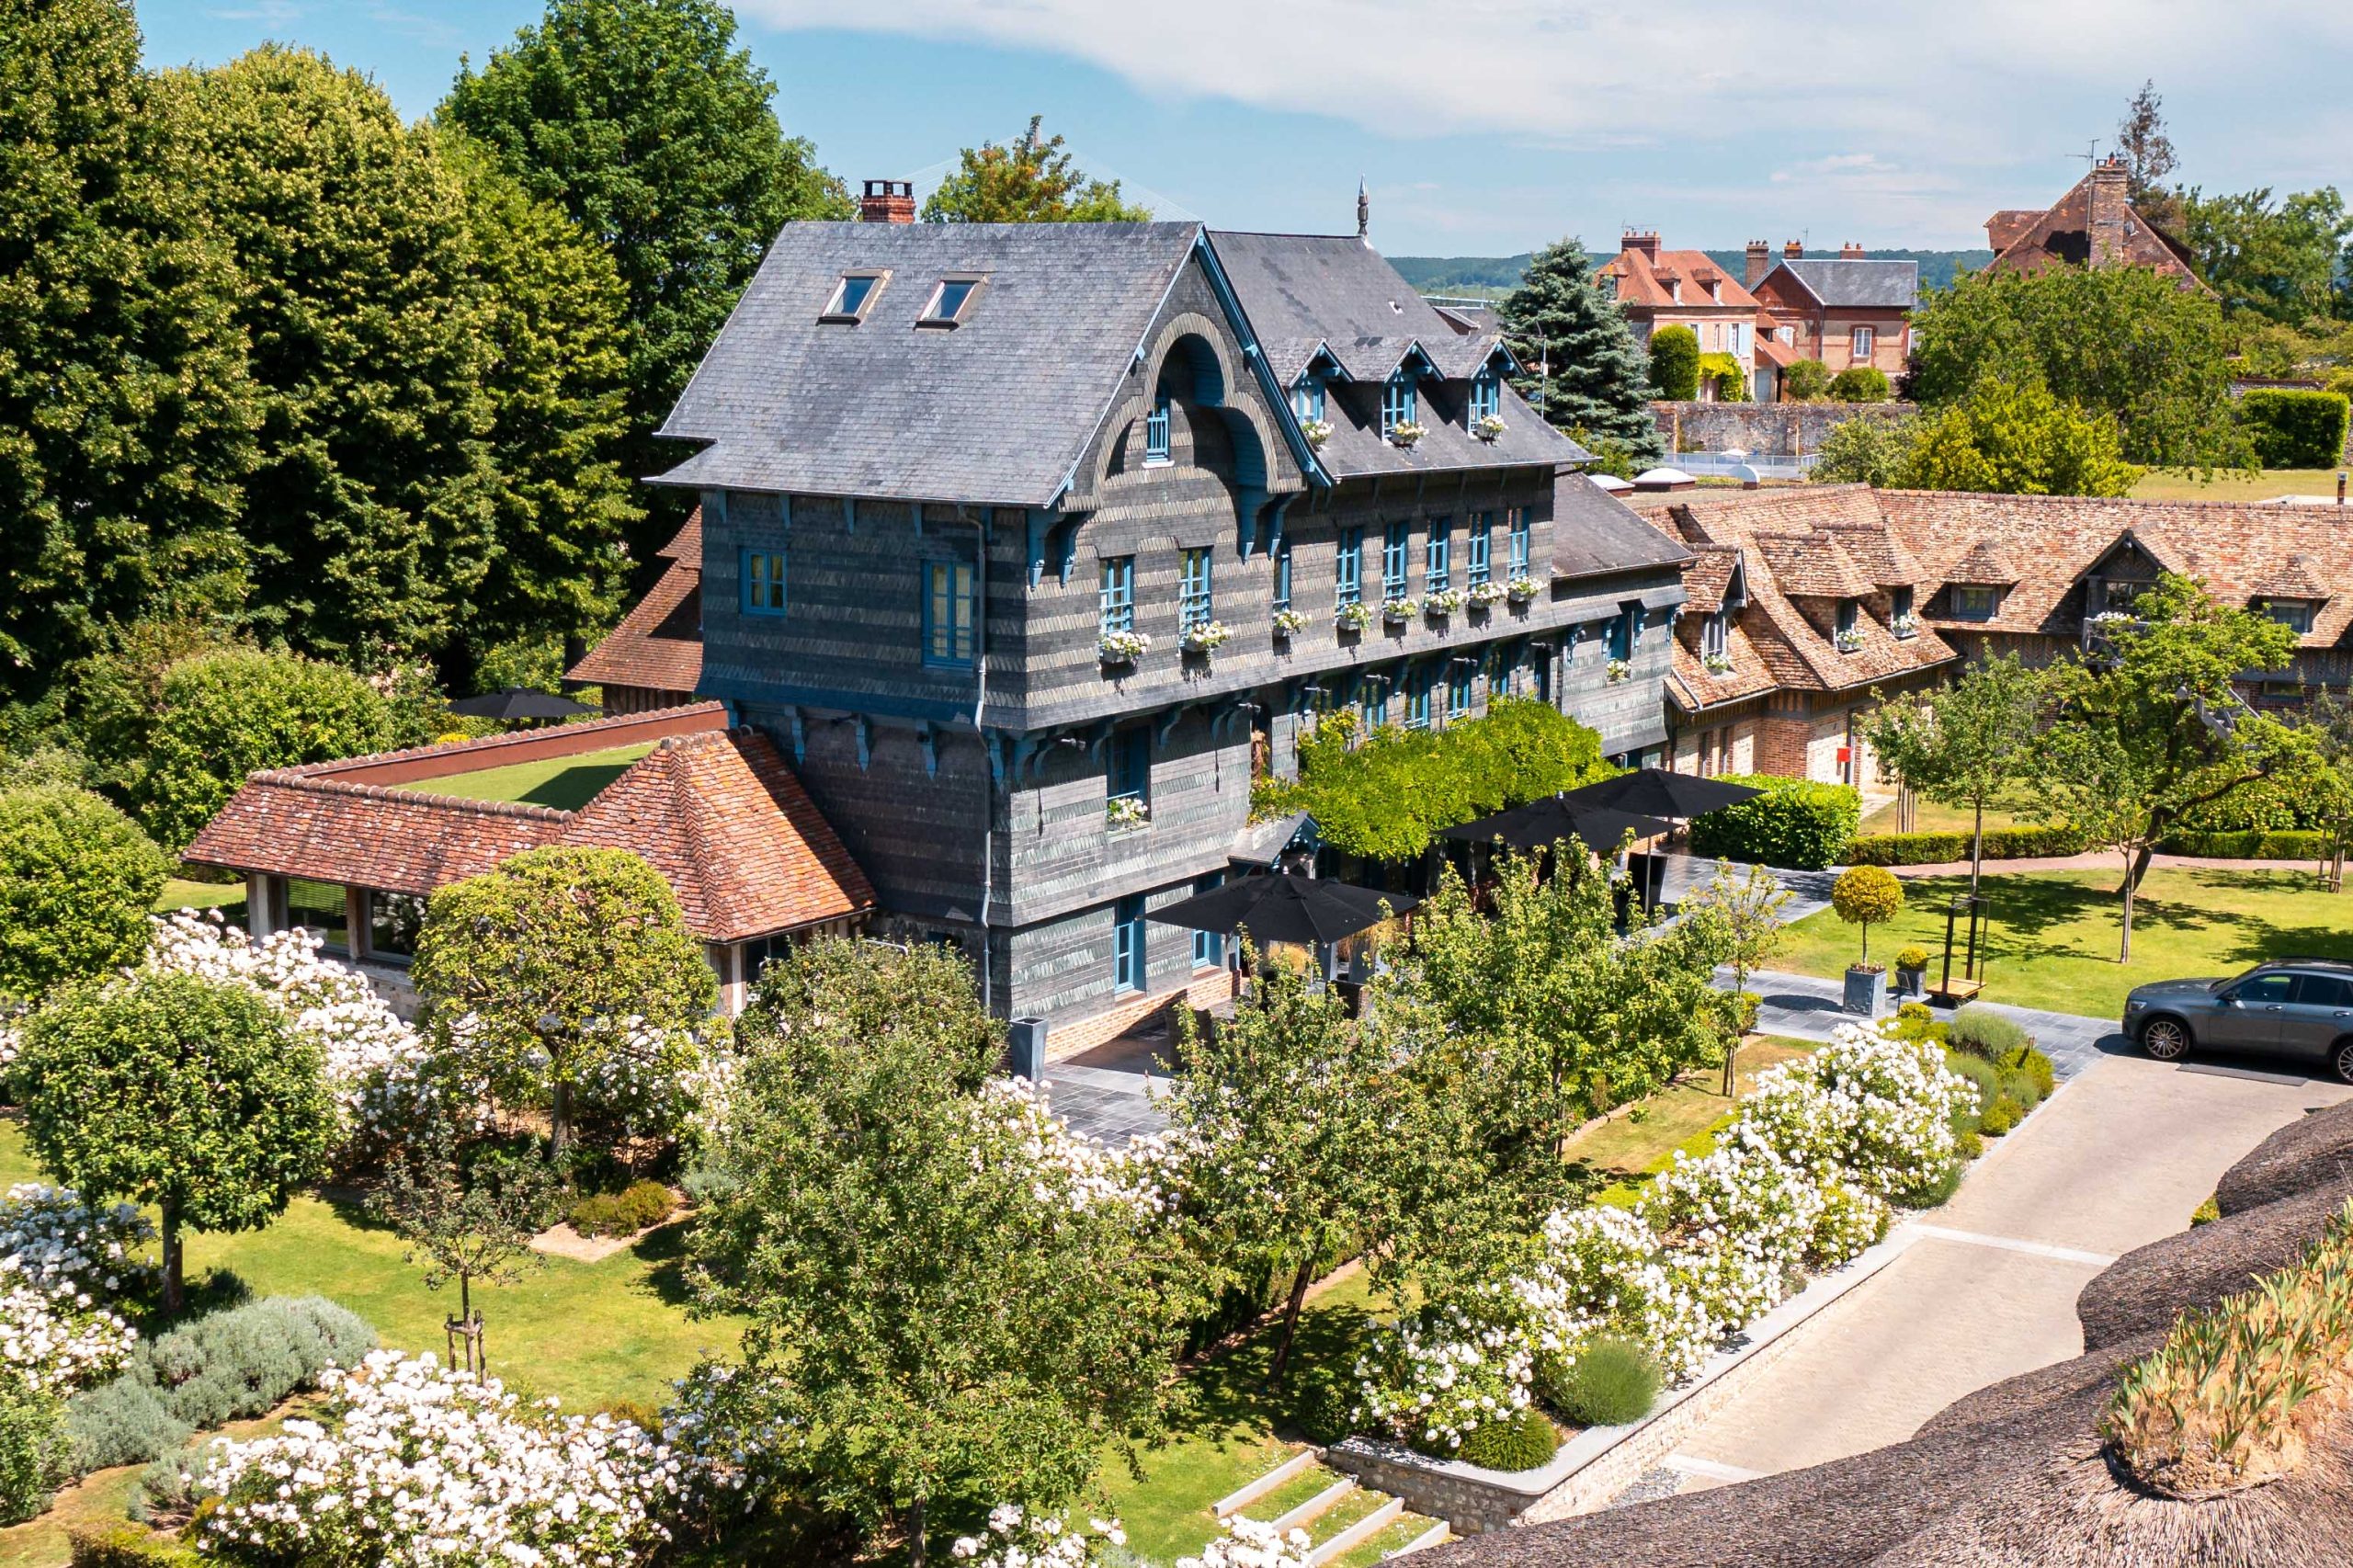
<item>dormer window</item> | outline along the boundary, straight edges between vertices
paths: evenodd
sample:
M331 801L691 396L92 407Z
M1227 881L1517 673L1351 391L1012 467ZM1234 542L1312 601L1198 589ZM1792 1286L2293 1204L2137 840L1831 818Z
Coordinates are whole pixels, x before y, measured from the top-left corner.
M863 320L868 309L879 296L888 274L881 271L847 273L842 276L820 317L821 323L855 324Z
M1399 426L1417 424L1418 403L1416 380L1409 370L1402 368L1391 375L1383 388L1381 417L1381 432L1384 437L1392 434Z
M982 279L976 276L951 276L941 278L918 319L916 325L926 327L953 327L961 324L967 310L981 287Z
M2309 634L2313 629L2314 608L2313 601L2281 597L2268 597L2259 601L2258 611L2276 622L2288 627L2299 634Z
M1145 420L1145 461L1164 463L1170 460L1171 442L1171 406L1169 398L1165 393L1157 398L1154 406Z
M1840 599L1834 613L1833 642L1839 652L1849 653L1859 651L1864 641L1859 623L1859 603L1856 599Z
M1728 611L1719 610L1705 617L1701 623L1701 650L1703 660L1711 666L1728 656Z
M1296 417L1302 422L1324 420L1326 414L1326 390L1324 382L1303 373L1293 384L1291 394L1292 406Z
M1908 585L1893 587L1891 591L1890 628L1898 638L1908 638L1916 634L1916 621L1914 611L1915 598L1914 589Z
M1473 425L1483 418L1498 417L1500 413L1500 380L1492 369L1483 369L1472 379L1470 404L1470 417Z
M1997 613L2002 590L1998 586L1976 585L1956 585L1950 589L1951 614L1954 619L1970 621L1991 621Z

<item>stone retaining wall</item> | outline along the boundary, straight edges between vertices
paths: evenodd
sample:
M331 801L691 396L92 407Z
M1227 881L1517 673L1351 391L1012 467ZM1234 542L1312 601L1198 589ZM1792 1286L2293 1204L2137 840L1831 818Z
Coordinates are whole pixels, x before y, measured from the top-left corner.
M1756 403L1705 402L1654 402L1649 406L1670 451L1722 452L1736 448L1756 456L1781 457L1813 452L1833 426L1857 417L1884 421L1915 415L1918 405L1907 403Z

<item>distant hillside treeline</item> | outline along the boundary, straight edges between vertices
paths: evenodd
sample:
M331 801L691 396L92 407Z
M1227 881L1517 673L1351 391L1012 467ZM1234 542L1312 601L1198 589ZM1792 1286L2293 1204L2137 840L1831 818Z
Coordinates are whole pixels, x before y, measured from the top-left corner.
M1516 286L1533 255L1527 253L1506 257L1390 257L1392 266L1420 292L1475 295L1506 291ZM1994 254L1986 248L1958 250L1873 250L1867 253L1874 259L1910 259L1918 263L1923 289L1946 287L1957 271L1981 269L1991 262ZM1735 278L1744 275L1745 250L1710 249L1705 253ZM1835 248L1810 251L1814 257L1836 256Z

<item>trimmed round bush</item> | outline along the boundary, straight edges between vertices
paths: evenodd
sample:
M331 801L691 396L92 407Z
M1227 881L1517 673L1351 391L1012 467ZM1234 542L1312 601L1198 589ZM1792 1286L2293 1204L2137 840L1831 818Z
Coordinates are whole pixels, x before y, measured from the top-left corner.
M1551 1460L1559 1447L1559 1434L1548 1418L1539 1410L1529 1405L1510 1416L1489 1421L1470 1431L1453 1458L1482 1468L1504 1471L1532 1470Z
M1823 361L1813 358L1802 358L1792 361L1782 372L1781 392L1784 402L1817 402L1828 397L1832 375Z
M1925 970L1929 960L1929 955L1926 949L1917 945L1911 945L1899 949L1893 960L1897 968L1915 971Z
M2000 1095L1981 1113L1979 1130L1984 1137L2001 1137L2013 1130L2025 1112L2018 1102L2006 1095Z
M1697 334L1688 326L1670 325L1656 329L1648 340L1649 371L1654 395L1661 400L1685 402L1697 399L1700 352Z
M1302 1367L1292 1374L1294 1385L1291 1411L1293 1423L1303 1436L1321 1446L1328 1446L1350 1436L1355 1395L1354 1385L1322 1366Z
M1765 791L1760 795L1693 819L1690 827L1692 854L1702 858L1761 863L1781 869L1821 869L1836 863L1854 837L1859 818L1859 793L1852 787L1761 775L1724 777L1724 781L1752 786Z
M1996 1062L2007 1052L2032 1045L2031 1038L2022 1027L1980 1005L1972 1003L1959 1008L1948 1023L1947 1044L1955 1051L1966 1051Z
M169 871L168 859L129 817L96 794L78 789L50 786L0 791L0 1000L33 1000L61 982L120 968L137 961L149 940L149 911Z
M1850 366L1837 372L1830 381L1829 394L1833 401L1848 403L1882 403L1891 400L1892 391L1890 381L1884 372L1872 366Z
M1586 1426L1621 1426L1639 1419L1652 1409L1662 1385L1662 1373L1655 1360L1634 1343L1607 1335L1590 1342L1574 1360L1563 1363L1553 1359L1540 1368L1540 1393L1563 1419Z

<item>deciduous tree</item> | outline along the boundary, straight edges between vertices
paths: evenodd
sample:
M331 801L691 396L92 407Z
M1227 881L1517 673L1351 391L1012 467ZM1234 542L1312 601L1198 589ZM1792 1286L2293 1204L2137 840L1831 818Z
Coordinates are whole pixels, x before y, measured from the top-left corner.
M1833 426L1823 439L1810 475L1815 482L1829 483L1864 483L1878 488L1899 484L1919 436L1920 421L1915 417L1893 418L1853 417Z
M151 908L170 868L166 858L122 812L99 797L76 788L43 786L0 790L0 1002L37 998L55 984L136 963L148 940Z
M2220 296L2226 312L2246 312L2296 327L2338 312L2345 290L2353 285L2343 274L2348 242L2353 242L2353 215L2334 186L2274 199L2270 187L2208 198L2194 187L2184 198L2187 242L2197 258L2199 273Z
M1885 698L1874 690L1875 710L1865 720L1863 733L1883 769L1909 790L1940 804L1971 810L1972 816L1970 893L1976 895L1982 872L1984 812L2002 803L2032 772L2032 754L2043 701L2041 677L2010 653L1968 665L1951 685Z
M544 1266L529 1244L555 1219L561 1188L550 1165L535 1156L499 1157L494 1151L477 1151L470 1162L446 1120L390 1160L382 1184L368 1197L368 1213L392 1227L406 1244L406 1260L423 1263L426 1288L436 1291L453 1279L460 1286L459 1323L466 1335L469 1358L477 1375L485 1369L481 1332L470 1301L472 1283L510 1284L520 1278L523 1267Z
M677 1111L677 1081L700 1062L699 1036L711 1028L718 984L699 940L688 927L672 889L642 857L620 849L565 846L526 851L486 873L443 887L429 899L412 968L427 1027L443 1049L462 1051L482 1069L502 1103L548 1111L552 1153L562 1160L582 1106L667 1119Z
M318 1051L256 993L237 983L142 970L122 978L85 983L60 993L29 1018L10 1079L24 1108L27 1140L44 1169L90 1199L129 1199L158 1209L163 1249L164 1310L174 1314L184 1307L182 1231L238 1232L260 1229L283 1211L297 1190L325 1175L338 1131Z
M1736 1053L1742 1033L1754 1025L1747 979L1778 951L1785 932L1779 912L1794 896L1765 865L1747 865L1745 875L1736 875L1730 860L1718 860L1711 882L1695 892L1687 903L1688 909L1711 911L1721 926L1726 962L1733 971L1733 993L1739 1006L1731 1020L1724 1054L1723 1092L1728 1099L1736 1093Z
M1041 139L1041 116L1032 116L1026 132L1006 146L989 142L961 151L958 167L927 198L921 216L931 222L1085 222L1148 221L1150 210L1121 199L1119 182L1096 179L1075 167L1060 134Z
M1988 378L1962 398L1919 420L1894 482L1906 488L2006 494L2118 496L2129 494L2143 471L2120 458L2117 426L2109 415L2061 403L2038 383L2015 384Z
M1589 445L1597 441L1615 445L1639 464L1655 461L1665 449L1647 403L1652 395L1647 361L1619 306L1601 291L1592 259L1577 239L1568 237L1534 255L1516 289L1497 307L1497 316L1525 372L1514 384L1549 423Z

